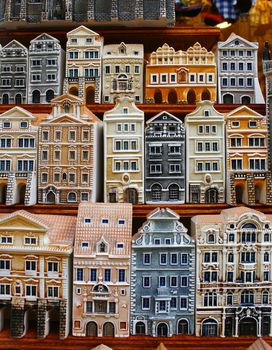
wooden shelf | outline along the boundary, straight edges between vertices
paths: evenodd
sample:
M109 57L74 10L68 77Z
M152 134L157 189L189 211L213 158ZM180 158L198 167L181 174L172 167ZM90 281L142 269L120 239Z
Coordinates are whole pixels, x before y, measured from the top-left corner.
M123 41L127 43L143 43L145 46L145 52L151 52L166 42L177 50L181 49L185 50L191 46L196 42L198 42L209 50L212 50L213 46L218 42L220 35L220 30L216 28L203 26L176 26L172 28L149 28L127 27L91 27L91 29L101 34L104 38L104 44L108 44L119 43ZM64 49L66 45L66 33L80 25L75 23L72 25L68 25L64 31L63 27L59 28L50 27L32 28L30 26L24 27L19 25L18 28L10 27L9 29L0 27L0 36L2 47L14 38L28 47L30 40L42 33L45 32L59 39ZM50 25L49 21L46 25Z

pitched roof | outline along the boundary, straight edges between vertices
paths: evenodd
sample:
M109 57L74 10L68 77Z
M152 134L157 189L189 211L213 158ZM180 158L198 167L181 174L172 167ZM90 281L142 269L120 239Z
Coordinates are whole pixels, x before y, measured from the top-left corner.
M93 350L113 350L107 346L103 344L101 344L92 349Z
M39 35L30 41L30 43L32 43L36 41L43 40L49 40L59 43L60 41L56 38L46 33L43 33Z
M129 255L130 251L132 231L132 205L128 203L82 203L79 205L76 229L76 233L74 249L74 255L92 255L96 253L96 248L97 244L100 240L104 240L105 243L109 245L109 253L112 255ZM117 248L116 243L118 242L123 243L124 247L123 249ZM81 242L88 242L88 247L81 247ZM119 219L124 220L125 224L119 224ZM102 223L102 219L107 219L109 223ZM86 223L85 219L90 219L91 223Z
M272 347L266 342L261 338L257 339L247 350L272 350Z
M31 113L25 109L21 107L17 106L11 108L0 115L0 117L4 117L11 116L14 114L20 114L20 116L15 115L15 117L19 117L18 118L23 116L24 118L28 117L27 118L34 120L35 118L32 113Z
M84 31L86 35L90 35L99 36L99 34L95 32L83 25L80 25L80 26L72 30L67 33L67 37L69 37L71 35L76 35L80 32L84 33Z
M167 349L163 343L160 343L158 347L157 346L156 350L167 350Z
M163 115L167 115L170 120L173 119L177 122L177 123L182 124L184 123L178 118L172 114L166 111L162 111L160 112L148 120L146 122L147 125L153 122L157 119L158 119ZM169 120L168 120L165 122L169 122Z

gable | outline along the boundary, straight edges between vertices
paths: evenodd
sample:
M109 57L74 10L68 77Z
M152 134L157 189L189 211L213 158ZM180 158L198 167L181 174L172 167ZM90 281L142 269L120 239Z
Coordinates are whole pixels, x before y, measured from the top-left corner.
M19 214L11 217L10 216L0 219L0 231L9 230L28 231L45 232L47 231L47 227L40 224L28 218L24 217Z
M51 100L51 104L62 103L66 102L70 102L71 104L76 102L77 103L81 102L79 103L83 104L84 102L84 100L82 98L75 96L71 94L66 94L58 96Z
M170 220L174 219L178 220L180 217L178 214L168 208L159 208L157 209L156 209L147 216L147 218L148 220L153 219L163 219Z
M67 114L64 114L45 123L48 124L52 124L56 123L61 124L84 124L84 121L81 120L77 118Z
M263 118L263 116L250 108L246 106L242 106L237 108L228 114L227 117L245 116L254 117Z
M41 41L51 41L58 42L59 44L59 40L50 35L46 33L43 33L41 34L32 40L31 39L31 44L32 42Z
M257 49L258 47L258 43L252 42L249 41L244 38L240 37L241 36L234 34L236 33L232 33L226 41L218 43L219 48L229 47L233 46L234 47L243 48L241 47L248 48ZM239 41L239 43L237 46L234 42Z
M27 48L19 42L16 40L12 40L12 41L8 43L8 44L3 47L3 51L5 49L15 48L19 48L22 49L27 50Z
M173 122L182 124L181 120L180 120L176 117L168 112L164 111L161 112L148 120L146 123L147 125L151 123L162 122Z
M75 35L82 36L88 35L89 36L99 36L99 34L86 27L82 25L67 33L67 37Z
M16 106L17 107L14 107L5 112L0 115L1 118L8 118L6 117L15 118L23 118L32 119L34 120L35 118L31 113L24 109L20 107Z

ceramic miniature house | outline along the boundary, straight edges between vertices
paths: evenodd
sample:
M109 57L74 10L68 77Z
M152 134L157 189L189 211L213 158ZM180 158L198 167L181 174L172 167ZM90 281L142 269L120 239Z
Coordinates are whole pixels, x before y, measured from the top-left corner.
M266 215L253 209L241 207L222 210L221 215L201 215L193 217L191 227L192 235L195 239L198 255L196 283L196 336L210 336L259 336L272 335L272 319L270 310L271 298L271 215Z
M176 51L166 43L163 46L158 48L156 52L152 52L147 63L146 68L145 99L146 103L170 103L168 104L185 103L193 104L197 101L206 100L216 101L216 64L214 54L203 47L198 43L196 43L185 51L180 50Z
M61 25L62 26L69 26L73 22L77 23L82 22L92 26L97 25L147 26L173 26L175 22L175 0L110 0L42 0L38 1L10 0L5 0L0 3L0 18L4 23L5 27L10 27L31 25L33 27Z
M1 204L11 205L19 203L26 205L32 205L36 203L37 199L37 164L38 142L38 127L32 124L35 120L34 116L29 112L17 106L5 112L0 115L0 187Z
M135 106L134 100L126 96L117 99L116 104L114 108L104 113L104 192L104 202L127 202L135 204L140 203L144 203L144 113Z
M226 41L222 42L218 42L218 103L225 103L248 104L253 103L264 103L264 100L258 79L258 42L251 42L233 33L232 33Z
M116 97L124 95L134 98L136 103L143 103L143 91L144 49L142 44L126 44L122 42L120 45L114 44L104 46L103 53L103 94L102 99L104 103L114 103Z
M65 54L61 47L59 40L45 33L44 33L30 41L29 54L29 76L28 80L29 84L28 89L28 103L48 103L56 96L61 95L63 88L63 84L65 65Z
M147 215L147 220L139 230L133 237L132 246L131 287L131 334L143 334L155 336L171 336L175 334L194 334L194 328L195 274L195 247L194 242L191 237L187 234L187 230L179 220L179 215L169 209L162 209L158 208Z
M28 65L28 52L27 48L17 41L13 40L0 49L0 65L1 69L0 84L0 100L2 104L20 104L27 103L27 91L28 83L27 79Z
M224 115L220 113L213 107L213 103L209 101L202 101L197 104L197 108L191 113L187 115L185 119L186 141L186 190L187 202L192 203L225 203L225 138Z
M81 203L79 207L76 232L74 255L73 309L73 336L104 336L127 337L129 333L130 295L130 266L131 246L132 224L132 204Z
M164 111L155 116L147 121L147 126L145 132L145 195L146 203L161 203L165 202L176 203L185 203L185 129L183 123L177 118L169 113Z
M77 204L80 202L94 202L100 200L101 185L101 173L99 152L101 151L102 135L102 123L85 105L83 100L78 97L71 95L63 95L56 98L51 101L53 107L52 114L49 115L48 121L42 122L39 129L39 169L38 192L38 199L39 203L57 204L64 203Z
M67 33L68 42L67 40L66 61L66 77L64 83L64 92L86 99L86 103L101 103L101 88L102 80L101 76L103 41L103 37L84 26L81 26Z
M245 203L251 205L258 203L271 203L272 178L268 168L268 164L267 125L265 117L245 106L241 106L226 115L226 139L227 161L227 203L234 204Z
M0 313L1 329L7 321L10 321L11 336L19 338L25 335L30 324L37 329L37 338L45 338L52 329L59 329L59 338L66 338L69 332L70 324L71 302L70 286L71 280L70 276L72 271L71 260L75 230L76 217L65 216L32 214L23 210L8 214L1 214L0 223L0 296L1 309Z

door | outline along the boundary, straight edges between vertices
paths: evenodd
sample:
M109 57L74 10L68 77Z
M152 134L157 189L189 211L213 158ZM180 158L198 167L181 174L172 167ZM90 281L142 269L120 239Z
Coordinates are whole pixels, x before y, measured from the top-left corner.
M137 322L136 327L136 334L139 335L144 335L146 333L145 328L145 324L142 322Z
M167 336L168 334L168 328L167 324L163 323L160 323L157 328L157 336Z
M94 322L89 322L86 327L86 336L97 336L97 324Z
M257 323L255 319L250 317L246 317L242 319L239 324L239 335L242 336L257 336Z
M186 320L180 320L178 324L178 334L182 334L184 335L189 333L188 325L188 321Z
M106 322L103 326L103 336L107 336L114 337L114 325L110 322Z
M124 200L128 203L137 204L138 202L138 194L136 189L129 189L127 190L126 191L126 200Z
M218 325L216 321L212 319L210 320L205 320L202 325L202 336L217 336L218 334Z
M218 191L215 189L208 189L206 192L205 199L206 203L212 204L213 203L217 203L218 201Z
M56 200L55 195L52 191L49 191L48 195L47 193L47 202L50 203L55 203Z

